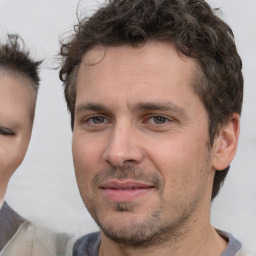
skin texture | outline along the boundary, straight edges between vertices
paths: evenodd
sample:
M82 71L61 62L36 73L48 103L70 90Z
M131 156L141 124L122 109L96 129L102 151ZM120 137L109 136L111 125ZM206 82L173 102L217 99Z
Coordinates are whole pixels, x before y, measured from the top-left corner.
M16 170L23 160L30 140L32 130L33 116L35 105L35 94L30 81L26 78L15 73L0 71L0 189L0 198L3 198L6 191L7 185L10 178L14 171Z
M199 98L194 92L191 85L195 80L194 74L197 67L193 59L180 56L171 44L151 42L139 48L124 46L103 49L99 47L94 48L85 55L78 71L76 107L73 140L73 155L77 181L82 198L89 211L102 230L102 238L100 255L171 255L208 255L220 255L227 243L220 237L212 227L209 220L212 185L216 167L226 167L235 154L239 129L239 117L234 115L215 140L213 147L209 147L208 118L205 108ZM92 60L99 63L92 66Z

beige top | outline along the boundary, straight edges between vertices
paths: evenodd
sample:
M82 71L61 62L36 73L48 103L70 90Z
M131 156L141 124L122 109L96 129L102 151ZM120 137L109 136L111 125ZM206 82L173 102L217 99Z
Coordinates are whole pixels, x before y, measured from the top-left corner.
M0 253L0 256L61 256L65 256L72 255L72 252L74 241L69 235L65 234L56 233L48 229L35 226L32 222L27 221L21 225L16 233L13 237L7 244Z
M58 233L42 227L37 226L31 222L26 220L9 207L5 201L0 210L0 256L65 256L72 255L74 240L70 235L62 233Z

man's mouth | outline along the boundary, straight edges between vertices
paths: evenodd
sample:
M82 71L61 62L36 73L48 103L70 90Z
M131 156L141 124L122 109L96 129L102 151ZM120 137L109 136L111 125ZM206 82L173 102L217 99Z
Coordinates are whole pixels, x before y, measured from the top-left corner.
M148 184L143 182L137 181L133 181L127 180L123 181L117 180L110 180L112 181L103 182L105 183L101 184L100 188L103 192L104 196L109 200L115 202L129 202L134 200L137 198L141 197L156 188L152 184Z

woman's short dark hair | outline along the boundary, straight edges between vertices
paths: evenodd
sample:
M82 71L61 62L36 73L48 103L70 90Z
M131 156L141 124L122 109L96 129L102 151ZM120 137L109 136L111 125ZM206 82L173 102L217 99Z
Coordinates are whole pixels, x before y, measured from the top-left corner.
M32 81L32 85L36 93L38 92L39 84L40 80L39 75L39 67L42 61L34 61L30 56L30 52L25 47L23 39L17 34L8 34L7 39L5 43L0 43L0 70L5 71L14 72L19 74L27 78Z

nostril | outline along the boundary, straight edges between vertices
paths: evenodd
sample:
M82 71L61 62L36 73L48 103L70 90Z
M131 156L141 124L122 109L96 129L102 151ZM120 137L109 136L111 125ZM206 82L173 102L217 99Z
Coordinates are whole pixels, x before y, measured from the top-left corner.
M123 150L122 152L112 151L114 150L110 151L110 150L105 152L103 156L104 160L110 164L117 167L121 167L128 163L131 164L133 164L141 162L143 158L143 151L137 148L137 149L126 151Z

